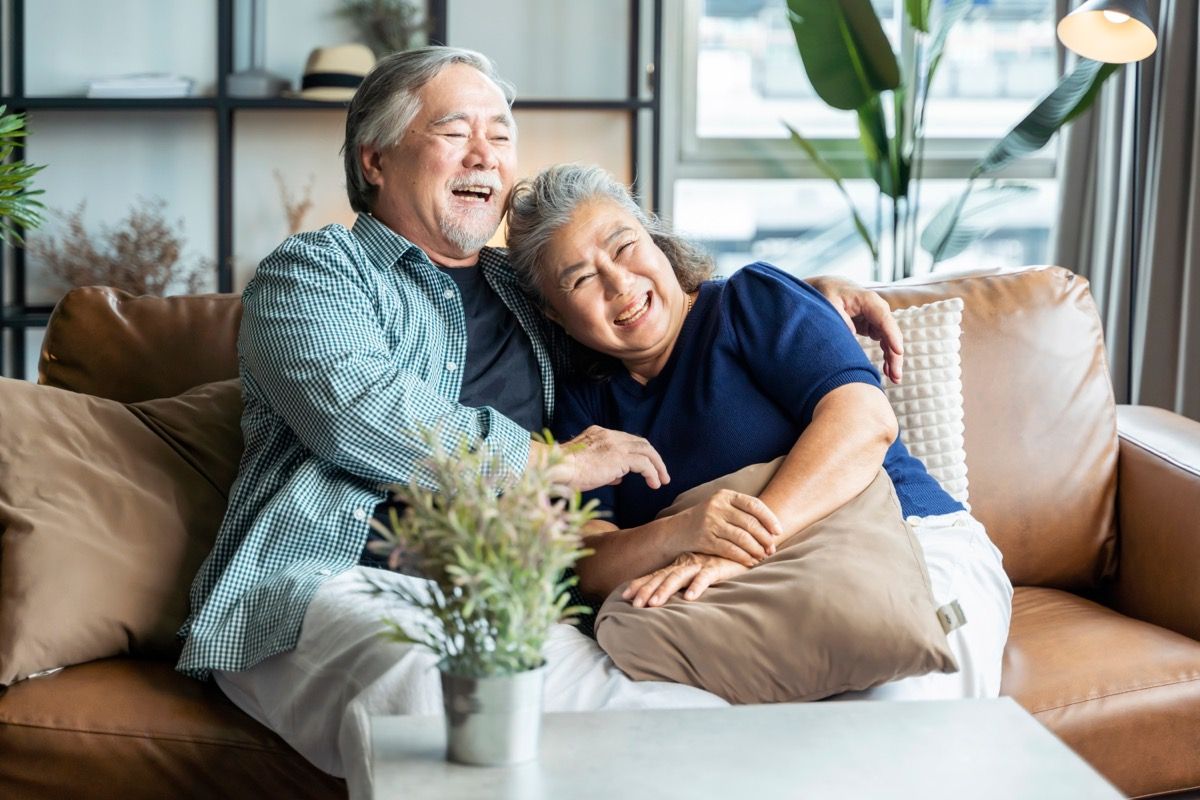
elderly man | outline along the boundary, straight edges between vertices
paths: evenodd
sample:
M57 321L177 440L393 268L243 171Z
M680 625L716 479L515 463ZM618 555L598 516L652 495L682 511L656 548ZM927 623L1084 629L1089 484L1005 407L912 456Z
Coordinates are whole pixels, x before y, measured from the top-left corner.
M486 58L470 51L430 48L385 57L364 81L349 106L344 151L348 194L359 217L351 230L337 225L291 237L265 259L245 292L239 355L244 394L244 457L214 549L194 581L179 670L199 678L212 677L235 703L278 733L318 767L348 777L354 793L366 787L366 725L372 713L438 713L440 698L430 653L379 638L380 599L360 592L368 518L384 498L380 484L410 481L427 451L418 431L436 421L444 434L488 442L510 470L521 470L543 453L529 435L554 414L553 331L519 290L503 251L483 247L497 228L515 172L515 126L510 110L512 95ZM683 686L633 683L620 674L592 642L567 626L558 626L548 646L547 707L553 710L720 703L709 694ZM654 488L670 480L665 467L647 441L619 432L591 428L569 458L572 485L586 490L637 472ZM837 283L848 316L874 309L866 325L885 330L892 322L879 298Z

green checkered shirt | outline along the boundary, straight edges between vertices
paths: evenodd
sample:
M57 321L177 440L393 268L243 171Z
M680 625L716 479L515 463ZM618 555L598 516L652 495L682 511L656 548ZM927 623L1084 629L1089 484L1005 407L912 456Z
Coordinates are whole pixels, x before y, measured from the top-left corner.
M513 472L524 469L530 445L530 433L493 409L458 406L467 346L467 330L462 301L454 281L433 265L424 252L368 215L361 215L351 230L337 225L291 237L263 261L243 295L244 313L237 345L245 406L242 421L245 449L221 530L190 591L190 615L179 634L187 639L176 669L202 679L213 670L243 671L269 656L295 648L308 602L323 581L357 564L368 533L368 517L386 494L380 485L417 479L428 486L431 482L421 463L428 451L418 435L421 428L437 424L446 433L484 440ZM531 338L541 374L547 419L552 415L555 389L547 340L552 331L519 289L503 250L484 248L479 260L486 278Z

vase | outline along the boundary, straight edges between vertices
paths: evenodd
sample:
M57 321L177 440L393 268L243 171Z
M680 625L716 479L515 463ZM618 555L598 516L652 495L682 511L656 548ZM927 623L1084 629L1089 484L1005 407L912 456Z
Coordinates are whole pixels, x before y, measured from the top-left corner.
M447 732L447 760L457 763L486 766L511 765L536 759L539 747L543 684L545 667L510 675L476 678L441 672L441 680Z

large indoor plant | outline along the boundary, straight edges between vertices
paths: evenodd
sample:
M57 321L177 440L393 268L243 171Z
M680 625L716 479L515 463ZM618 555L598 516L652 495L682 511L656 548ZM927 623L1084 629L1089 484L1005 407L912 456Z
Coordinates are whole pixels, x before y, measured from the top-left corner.
M543 646L553 624L583 610L569 605L569 588L576 579L566 577L567 569L588 552L580 547L582 526L595 517L592 504L582 505L579 493L553 480L565 457L559 448L552 449L546 462L515 476L506 473L498 457L482 446L445 446L435 431L425 436L433 452L410 484L390 486L393 496L408 506L402 515L392 510L387 524L371 521L384 540L370 544L371 550L388 558L388 567L428 578L425 582L375 581L375 591L394 593L407 605L424 612L416 625L390 621L385 636L426 647L438 657L447 719L449 759L476 764L514 763L535 757L540 724Z
M802 132L789 125L792 138L824 174L835 182L848 204L856 230L871 251L877 279L906 277L914 273L918 245L929 255L930 266L960 253L987 229L979 223L1000 203L1029 189L990 181L986 186L976 186L1011 163L1044 147L1058 129L1087 109L1116 65L1081 59L1027 115L1002 136L970 170L965 189L936 212L921 233L917 229L926 138L926 107L951 28L972 8L973 0L904 0L904 12L911 43L904 60L896 56L870 0L787 0L789 17L804 68L817 95L832 108L856 112L864 172L876 183L881 203L886 197L891 209L889 231L893 242L890 275L882 273L880 259L881 226L872 231L852 203L842 181L845 177Z

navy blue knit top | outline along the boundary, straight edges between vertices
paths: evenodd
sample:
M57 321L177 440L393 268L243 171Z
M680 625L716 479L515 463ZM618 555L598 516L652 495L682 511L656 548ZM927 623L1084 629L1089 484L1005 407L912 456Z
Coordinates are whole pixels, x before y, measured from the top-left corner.
M644 436L660 452L672 481L658 490L651 490L640 476L630 476L618 486L600 488L585 496L598 498L617 526L624 528L645 524L685 490L751 464L766 462L788 453L811 421L814 408L828 392L846 383L861 382L879 386L881 379L834 308L820 294L805 283L763 262L742 268L730 278L704 283L664 369L643 386L622 370L606 380L577 379L560 387L553 432L560 442L574 436L592 424ZM884 466L894 484L905 516L927 516L962 510L897 438L886 453Z

